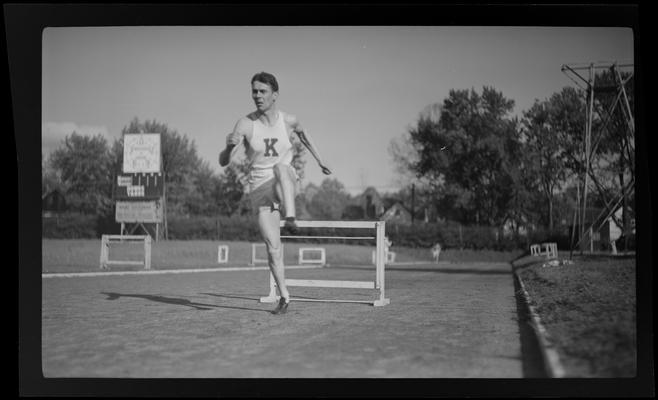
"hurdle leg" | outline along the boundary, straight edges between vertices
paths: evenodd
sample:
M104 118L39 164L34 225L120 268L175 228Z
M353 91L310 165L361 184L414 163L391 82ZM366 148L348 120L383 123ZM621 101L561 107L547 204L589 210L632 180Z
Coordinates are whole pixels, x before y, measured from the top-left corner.
M385 227L384 223L380 222L376 224L377 235L376 233L377 252L376 277L375 287L379 289L380 292L379 299L373 302L373 306L384 306L390 303L390 300L385 298L385 282L384 257L386 257L384 244Z
M108 239L106 235L102 235L101 247L100 258L100 269L107 269L108 254L109 246Z
M375 266L376 275L375 273L375 289L380 289L380 265L382 262L383 257L382 250L380 243L379 232L379 228L376 231L376 242L375 240L376 248L373 254L373 263Z
M151 268L151 239L150 235L147 235L144 239L144 250L145 254L144 259L144 266L145 270L150 270Z

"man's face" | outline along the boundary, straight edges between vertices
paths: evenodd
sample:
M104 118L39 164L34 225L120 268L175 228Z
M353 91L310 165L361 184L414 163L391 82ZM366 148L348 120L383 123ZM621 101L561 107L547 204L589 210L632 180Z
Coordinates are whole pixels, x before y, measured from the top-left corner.
M256 106L259 111L265 111L271 108L275 101L278 96L278 92L273 92L269 85L258 81L254 81L252 85L252 98Z

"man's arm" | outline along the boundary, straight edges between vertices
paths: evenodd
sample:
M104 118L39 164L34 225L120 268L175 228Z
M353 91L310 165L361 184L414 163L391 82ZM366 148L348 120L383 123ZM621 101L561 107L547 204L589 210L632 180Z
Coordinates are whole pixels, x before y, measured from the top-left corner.
M327 175L331 174L331 170L323 161L317 149L311 140L310 136L309 136L295 116L287 114L286 116L286 120L291 128L298 136L301 142L311 153L316 160L321 169L323 173Z
M248 138L249 126L249 120L245 118L241 118L236 124L232 132L227 136L226 141L226 146L224 150L220 152L219 157L219 162L220 166L224 167L228 165L233 157L237 149L238 145L242 143L245 138Z

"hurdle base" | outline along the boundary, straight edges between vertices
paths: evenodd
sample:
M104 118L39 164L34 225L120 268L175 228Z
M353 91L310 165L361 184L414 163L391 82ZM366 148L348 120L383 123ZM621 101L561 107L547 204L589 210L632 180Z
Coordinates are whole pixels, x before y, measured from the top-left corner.
M384 306L390 304L390 299L384 299L382 300L376 300L373 302L373 306Z
M333 302L356 303L364 303L371 304L376 307L380 306L384 306L390 304L390 299L386 298L372 301L354 300L344 300L322 299L317 299L295 298L294 297L290 299L290 301L315 302ZM279 301L279 296L267 296L265 297L261 297L259 300L260 303L275 303Z
M265 297L261 297L259 300L260 303L273 303L277 302L279 298L275 296L276 297L271 296L267 296Z

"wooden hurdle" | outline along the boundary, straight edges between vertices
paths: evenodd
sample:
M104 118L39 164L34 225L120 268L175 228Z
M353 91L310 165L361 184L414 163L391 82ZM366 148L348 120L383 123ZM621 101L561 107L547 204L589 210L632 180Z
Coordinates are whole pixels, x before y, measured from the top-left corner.
M543 256L548 259L558 258L558 253L557 244L554 242L547 242L539 244L534 244L530 246L531 256L536 256L540 257Z
M150 270L151 264L151 235L102 235L100 258L100 269L108 269L108 265L143 265L145 270ZM142 261L126 260L109 260L109 247L111 242L128 242L133 243L144 242L144 257Z
M547 242L541 244L542 248L544 251L542 252L545 256L547 259L556 258L558 257L557 243L553 242Z
M390 303L390 299L385 297L385 251L386 247L385 238L385 221L296 221L298 228L336 228L359 229L372 229L376 232L374 236L361 236L357 237L341 236L281 236L282 239L309 238L348 239L374 239L376 243L376 268L375 279L371 281L318 280L285 279L286 286L336 288L369 289L378 290L378 299L368 301L360 300L320 299L295 298L291 296L291 301L312 301L366 303L376 306L384 306ZM278 300L276 292L276 283L270 271L270 292L268 296L260 298L260 302L272 303ZM284 221L280 222L280 227L284 227Z
M228 245L218 245L218 254L217 263L219 264L223 263L227 263L228 261L229 248Z
M539 244L532 244L530 247L530 251L532 256L540 256L541 252L541 248Z
M300 247L298 251L298 262L300 265L309 264L318 264L322 266L326 266L326 255L325 248L321 247L316 247L312 248L308 247ZM304 254L308 252L319 252L320 256L318 259L306 258L305 259Z

